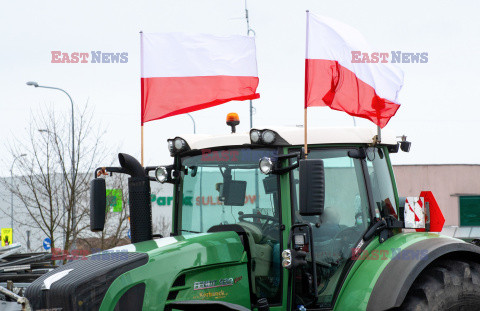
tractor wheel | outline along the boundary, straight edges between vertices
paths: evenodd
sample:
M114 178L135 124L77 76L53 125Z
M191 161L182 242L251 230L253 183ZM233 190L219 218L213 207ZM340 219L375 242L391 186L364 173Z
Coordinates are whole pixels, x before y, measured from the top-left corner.
M449 310L467 311L474 310L480 310L480 264L469 261L444 259L434 263L419 275L410 289L402 305L398 310L405 311L423 311L430 310L434 311Z

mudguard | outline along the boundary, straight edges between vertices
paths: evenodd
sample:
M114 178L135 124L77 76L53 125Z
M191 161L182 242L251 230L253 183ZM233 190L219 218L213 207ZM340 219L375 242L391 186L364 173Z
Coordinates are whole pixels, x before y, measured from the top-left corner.
M480 258L480 247L456 239L439 237L420 241L402 250L408 254L425 254L418 260L392 260L385 268L378 278L368 301L367 310L371 311L384 310L400 306L407 294L412 284L422 271L431 263L443 255L451 254L453 256L457 255L461 258L476 257Z
M367 245L363 251L366 256L362 254L354 261L336 298L334 310L387 310L400 306L414 281L427 266L440 257L451 254L452 258L462 258L480 261L480 247L460 240L439 235L440 234L415 232L397 234L380 244L376 237Z

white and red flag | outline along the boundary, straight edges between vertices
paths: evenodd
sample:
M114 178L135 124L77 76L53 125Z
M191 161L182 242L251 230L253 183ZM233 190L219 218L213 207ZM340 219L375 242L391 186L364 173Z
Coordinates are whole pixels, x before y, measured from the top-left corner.
M352 52L372 52L370 48L363 37L356 29L332 19L315 15L307 11L307 39L305 71L305 107L320 106L327 106L335 110L343 111L352 116L366 118L383 128L399 108L398 94L403 84L403 73L400 69L389 63L381 63L379 57L375 58L377 62L363 63L352 62Z
M253 37L242 36L238 35L224 37L202 34L190 35L179 33L146 33L141 35L141 93L142 98L141 115L141 123L145 122L194 111L218 105L233 100L244 100L260 98L256 91L259 82L257 70L255 42Z

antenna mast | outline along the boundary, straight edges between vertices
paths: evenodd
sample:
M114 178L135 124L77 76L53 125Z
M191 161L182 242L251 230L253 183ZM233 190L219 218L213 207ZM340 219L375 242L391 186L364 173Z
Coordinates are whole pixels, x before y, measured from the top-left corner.
M245 0L245 15L247 26L247 36L251 36L250 35L251 32L255 38L255 32L254 30L250 28L249 21L249 17L247 5L247 0ZM250 116L250 128L254 127L253 126L253 116L252 118L253 112L253 104L251 99L250 102L249 110Z

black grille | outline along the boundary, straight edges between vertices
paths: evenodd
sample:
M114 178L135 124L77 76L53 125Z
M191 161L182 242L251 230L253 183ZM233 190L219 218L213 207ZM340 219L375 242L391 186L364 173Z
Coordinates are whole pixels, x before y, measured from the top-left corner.
M136 178L132 177L128 179L129 199L130 208L131 238L132 243L136 243L152 239L152 214L151 201L150 180L148 178Z
M145 264L148 262L148 255L143 253L114 252L114 253L95 254L85 260L76 260L58 268L40 277L27 288L25 295L30 302L33 309L58 308L62 308L62 311L69 311L98 310L106 292L114 280L123 273ZM67 275L52 284L49 290L44 289L44 280L57 273L68 269L72 269Z

